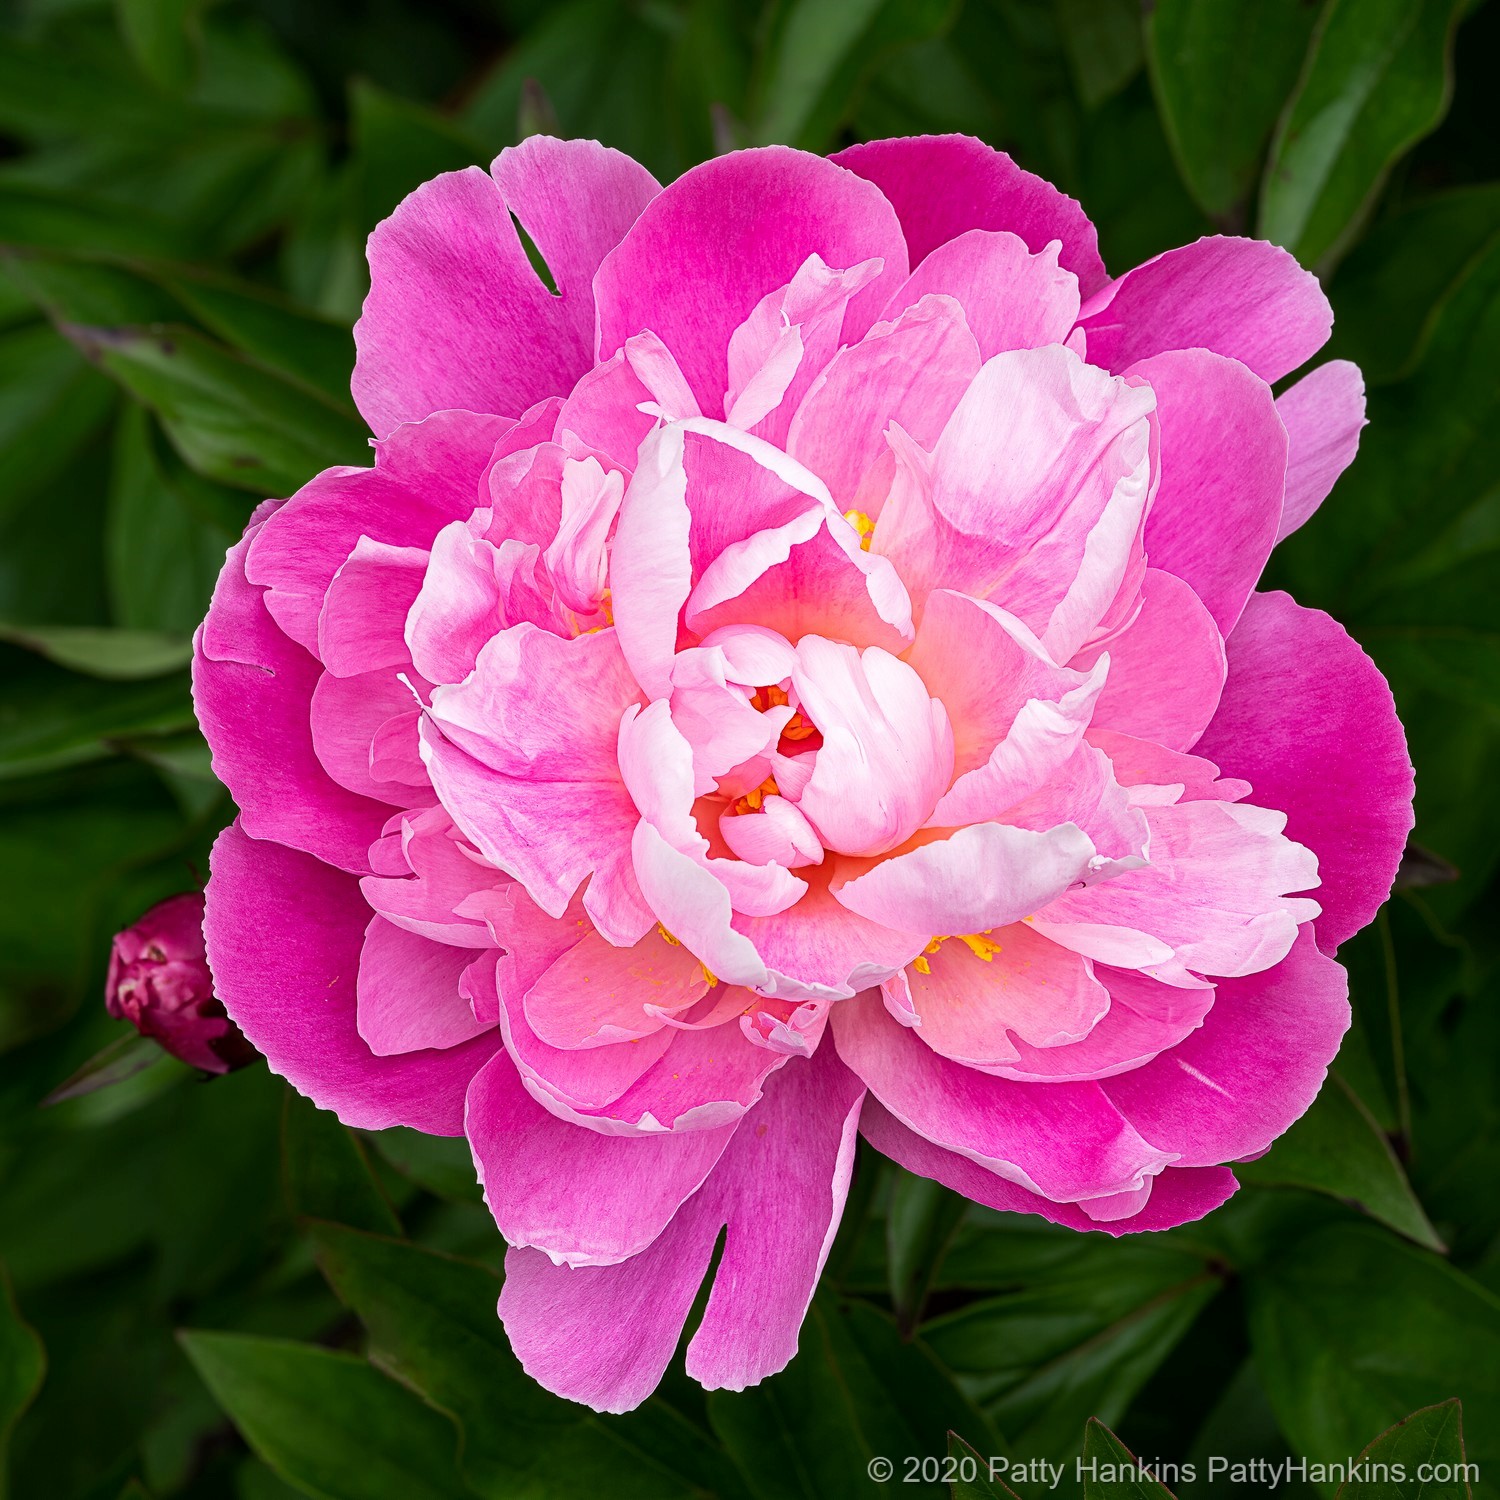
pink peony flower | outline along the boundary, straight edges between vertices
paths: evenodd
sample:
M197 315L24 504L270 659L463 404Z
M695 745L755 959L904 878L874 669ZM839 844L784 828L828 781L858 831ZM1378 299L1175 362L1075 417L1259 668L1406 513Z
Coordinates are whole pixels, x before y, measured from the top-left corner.
M858 145L829 161L778 147L722 156L661 189L639 165L594 143L540 138L420 187L373 235L353 394L376 434L374 468L330 470L258 514L228 559L197 644L197 711L241 816L215 849L206 932L219 994L276 1071L352 1125L466 1134L509 1255L500 1314L524 1366L553 1391L609 1411L634 1407L662 1377L720 1236L728 1234L686 1368L707 1387L742 1388L785 1366L840 1217L858 1132L899 1163L987 1204L1109 1234L1164 1228L1206 1214L1236 1188L1228 1163L1260 1153L1310 1105L1349 1021L1345 975L1331 955L1385 899L1411 822L1412 771L1385 681L1334 620L1255 587L1274 542L1313 511L1354 453L1364 408L1358 370L1336 361L1271 394L1326 341L1332 314L1315 280L1270 243L1206 238L1110 281L1079 205L975 140L948 137ZM541 249L558 291L533 272L515 224Z
M220 1075L251 1063L257 1055L216 998L205 954L203 923L205 904L203 896L195 892L173 896L152 907L131 926L114 936L106 983L106 1008L111 1016L129 1021L143 1036L156 1040L164 1051L205 1072Z

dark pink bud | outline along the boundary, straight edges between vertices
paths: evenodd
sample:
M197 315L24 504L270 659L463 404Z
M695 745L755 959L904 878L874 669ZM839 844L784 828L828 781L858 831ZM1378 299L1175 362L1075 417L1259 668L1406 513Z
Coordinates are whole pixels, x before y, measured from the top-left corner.
M222 1074L250 1063L257 1055L214 994L202 930L204 899L200 893L186 893L166 899L149 910L133 925L114 937L106 988L106 1005L111 1015L128 1020L143 1036L155 1039L166 1052L206 1072Z

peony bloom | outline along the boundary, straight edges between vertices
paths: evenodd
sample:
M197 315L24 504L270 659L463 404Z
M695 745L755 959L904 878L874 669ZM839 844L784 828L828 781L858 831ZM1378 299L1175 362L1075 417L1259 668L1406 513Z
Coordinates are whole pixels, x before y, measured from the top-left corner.
M422 186L373 234L353 393L376 436L373 468L330 470L258 514L228 559L196 649L197 711L241 816L215 848L206 930L218 992L275 1070L352 1125L466 1134L509 1255L500 1314L524 1366L553 1391L606 1410L630 1409L660 1380L721 1237L727 1237L686 1368L706 1387L744 1388L786 1364L841 1214L858 1132L899 1163L986 1204L1108 1233L1160 1229L1204 1215L1235 1190L1230 1163L1259 1153L1310 1105L1349 1021L1345 974L1331 956L1386 897L1411 821L1412 771L1385 681L1334 620L1255 586L1275 541L1310 515L1354 453L1364 405L1358 370L1336 361L1272 395L1328 338L1331 311L1315 280L1269 243L1208 238L1109 280L1080 206L976 140L876 141L826 160L780 147L731 153L661 188L638 164L594 143L540 138ZM517 222L546 259L555 292L533 271Z
M203 935L204 897L197 893L185 893L161 901L113 939L106 983L106 1008L111 1016L129 1021L141 1035L153 1039L169 1054L207 1073L222 1074L249 1064L257 1055L214 994Z

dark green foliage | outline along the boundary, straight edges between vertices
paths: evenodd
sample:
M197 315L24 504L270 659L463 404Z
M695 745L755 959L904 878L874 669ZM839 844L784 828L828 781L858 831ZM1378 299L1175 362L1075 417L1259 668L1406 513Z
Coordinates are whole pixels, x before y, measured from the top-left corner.
M344 0L13 0L0 14L0 1263L0 1495L51 1500L480 1497L857 1497L868 1493L1181 1498L1256 1491L1208 1482L1208 1463L1380 1462L1500 1465L1500 952L1494 917L1500 830L1500 157L1493 120L1500 9L1492 0ZM1418 768L1418 859L1379 922L1344 948L1357 1020L1320 1100L1206 1222L1120 1242L992 1214L862 1155L848 1214L791 1366L753 1391L704 1394L676 1371L636 1414L602 1418L546 1395L518 1368L495 1315L503 1255L462 1141L351 1132L258 1067L208 1083L173 1061L105 1050L127 1034L99 1004L109 936L159 898L198 885L229 807L192 720L184 662L223 555L263 496L287 494L325 464L369 462L348 388L368 231L424 178L478 161L533 129L598 138L635 154L663 181L722 149L780 139L819 152L868 136L955 130L981 135L1085 203L1113 271L1217 229L1276 238L1324 275L1339 319L1330 352L1363 365L1371 401L1360 457L1310 525L1276 552L1268 582L1343 620L1391 678ZM1447 1484L1350 1478L1344 1500L1461 1500L1462 1474ZM1334 1496L1328 1475L1275 1493Z

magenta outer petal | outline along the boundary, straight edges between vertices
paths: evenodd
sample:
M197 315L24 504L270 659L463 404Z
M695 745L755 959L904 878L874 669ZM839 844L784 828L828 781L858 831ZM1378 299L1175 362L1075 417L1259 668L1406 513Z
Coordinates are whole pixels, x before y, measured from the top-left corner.
M1089 359L1117 373L1142 359L1173 349L1203 348L1240 361L1271 384L1307 361L1328 340L1333 312L1315 276L1301 268L1287 251L1267 242L1231 237L1205 237L1190 245L1171 250L1130 271L1085 303L1078 324L1086 333Z
M1101 1087L1146 1138L1178 1154L1183 1166L1203 1166L1251 1157L1263 1151L1307 1110L1317 1095L1350 1021L1347 974L1340 964L1320 952L1306 926L1288 957L1267 972L1219 982L1213 1006L1199 1029L1142 1068L1105 1080Z
M782 1369L796 1353L798 1334L841 1216L851 1173L863 1088L826 1045L808 1061L796 1060L774 1076L762 1101L738 1129L714 1172L648 1249L620 1265L573 1268L553 1265L539 1250L511 1250L499 1313L523 1367L551 1391L603 1411L630 1411L652 1392L667 1367L723 1226L729 1231L703 1320L687 1351L687 1372L707 1388L743 1389Z
M1285 503L1277 538L1278 542L1305 523L1326 498L1341 473L1352 463L1358 450L1360 431L1366 425L1364 380L1358 367L1347 360L1332 360L1313 370L1280 396L1275 405L1288 433L1290 448Z
M376 434L454 407L515 416L549 396L565 394L589 367L594 320L591 274L658 189L649 173L629 158L594 142L532 139L498 157L491 176L476 166L441 175L416 189L374 230L367 244L372 286L354 333L358 354L351 387L356 404ZM512 212L531 233L553 273L560 293L554 297L533 269L512 221Z
M1283 592L1254 594L1227 645L1228 676L1218 711L1193 752L1218 764L1224 776L1251 782L1251 802L1287 813L1286 836L1311 848L1318 858L1321 883L1315 894L1323 913L1314 923L1320 947L1330 953L1371 921L1388 895L1413 822L1414 772L1390 690L1375 664L1336 622L1324 613L1299 606Z
M1009 156L972 137L955 134L883 140L854 145L831 159L875 183L897 209L913 267L942 244L973 228L1008 231L1022 237L1031 253L1041 253L1052 240L1061 241L1060 264L1077 275L1083 296L1090 296L1108 279L1097 249L1097 233L1081 206L1044 180L1019 168Z
M874 256L884 260L883 272L851 301L842 330L845 343L865 333L908 273L906 248L895 212L875 188L825 159L780 145L736 152L693 167L656 197L618 248L605 258L596 278L599 360L608 359L633 334L651 330L672 350L705 415L721 416L727 383L730 336L766 295L785 286L814 251L831 267L843 270Z
M972 1200L1003 1212L1032 1213L1075 1230L1097 1230L1116 1237L1129 1233L1164 1230L1201 1218L1224 1202L1237 1190L1237 1181L1227 1167L1189 1168L1168 1167L1155 1177L1145 1206L1132 1216L1107 1222L1095 1221L1075 1205L1052 1202L1003 1179L973 1161L946 1150L904 1126L873 1098L867 1100L861 1118L861 1131L875 1148L908 1170L937 1181Z
M1148 380L1156 396L1160 438L1160 482L1145 526L1145 549L1151 565L1188 582L1213 616L1221 634L1227 637L1264 569L1280 525L1287 473L1288 439L1268 385L1236 361L1198 348L1160 354L1133 365L1128 374Z
M368 872L368 848L380 834L391 807L346 789L331 778L315 754L310 723L311 701L321 671L317 662L279 629L265 609L264 591L245 581L245 554L264 525L254 522L228 554L207 616L194 641L193 692L196 715L211 748L214 772L235 797L246 832L252 837L276 839L349 871Z
M280 844L253 839L236 823L221 833L213 849L204 930L215 990L232 1018L267 1059L269 1066L320 1107L333 1110L347 1125L374 1130L402 1124L437 1136L462 1134L464 1094L472 1077L500 1044L495 1030L454 1047L378 1059L356 1030L356 983L364 932L370 916L354 878Z
M697 1189L721 1157L736 1127L634 1136L606 1135L558 1118L531 1097L509 1055L497 1054L477 1073L468 1091L465 1125L489 1208L508 1244L534 1247L570 1265L609 1265L642 1252L663 1232L683 1201Z

